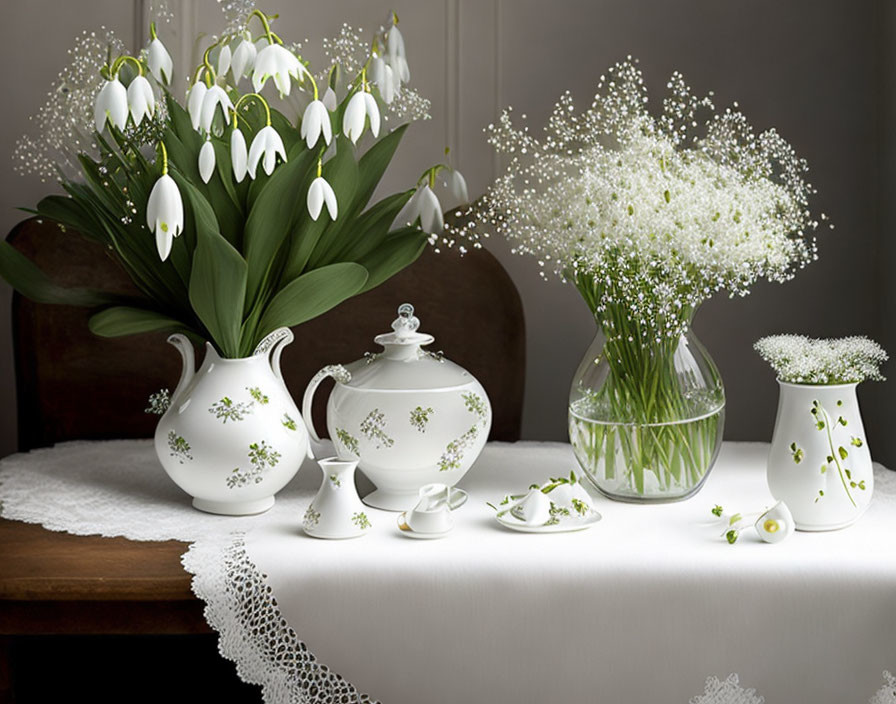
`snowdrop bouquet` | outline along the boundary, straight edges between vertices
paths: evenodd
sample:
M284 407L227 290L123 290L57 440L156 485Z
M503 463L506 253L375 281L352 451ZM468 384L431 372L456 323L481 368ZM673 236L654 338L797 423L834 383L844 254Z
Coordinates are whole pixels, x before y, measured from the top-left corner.
M153 331L177 331L212 342L224 357L246 357L271 330L297 325L381 283L412 262L442 226L441 204L432 189L438 174L454 182L463 177L444 163L427 169L416 186L369 204L410 120L426 117L427 102L407 85L410 77L404 42L394 13L368 44L346 25L337 39L323 42L331 63L316 75L294 45L287 44L274 31L274 18L248 3L235 3L240 8L223 35L209 39L200 63L190 74L187 98L179 102L168 88L176 69L153 23L148 47L133 56L114 37L103 43L93 33L75 54L75 63L63 73L56 99L37 118L47 128L44 139L23 140L19 160L45 176L55 171L66 194L43 198L34 212L103 245L123 266L142 296L134 300L91 291L61 289L7 243L0 244L0 274L25 295L37 301L98 307L89 324L97 335L114 336ZM298 108L296 125L276 106ZM406 123L386 130L388 120Z
M787 383L813 385L830 385L859 383L866 380L885 380L879 368L889 357L880 345L864 336L854 336L836 339L814 339L799 335L783 334L761 338L753 345L760 355L776 372L779 380Z
M570 399L570 436L582 466L606 493L635 501L649 495L682 498L697 490L711 466L721 440L724 394L718 371L697 342L684 342L697 306L721 289L743 296L758 279L784 281L817 257L813 233L819 225L807 206L813 188L805 179L806 165L773 129L756 135L736 106L716 112L710 97L695 96L678 73L672 74L659 116L648 111L648 97L640 69L630 60L615 65L602 77L591 106L578 114L568 92L557 103L541 138L513 122L510 108L487 130L490 144L509 160L506 170L462 219L452 234L474 238L483 228L506 237L515 252L535 256L545 275L553 274L576 285L602 331L576 375Z

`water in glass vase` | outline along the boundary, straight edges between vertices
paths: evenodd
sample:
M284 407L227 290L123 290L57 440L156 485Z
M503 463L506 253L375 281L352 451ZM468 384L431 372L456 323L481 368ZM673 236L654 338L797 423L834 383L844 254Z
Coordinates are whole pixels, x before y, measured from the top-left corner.
M685 499L698 491L714 463L721 445L724 420L724 390L718 370L691 330L678 339L645 345L622 339L609 340L599 332L579 368L572 384L569 411L569 436L577 458L586 474L601 492L613 499L635 502L661 502Z

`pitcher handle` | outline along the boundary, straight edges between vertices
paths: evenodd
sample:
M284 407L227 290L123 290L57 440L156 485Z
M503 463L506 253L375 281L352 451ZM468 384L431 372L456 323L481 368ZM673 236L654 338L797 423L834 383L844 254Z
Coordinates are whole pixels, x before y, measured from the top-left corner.
M294 336L291 330L286 327L281 327L270 333L261 340L253 352L253 356L261 354L271 354L270 363L272 371L279 380L283 381L280 365L280 359L283 348L294 341Z
M170 406L174 406L179 403L182 395L195 373L195 353L191 342L184 334L171 334L167 339L167 342L176 348L182 357L182 369L180 378L174 392L171 396L171 401Z
M314 441L319 443L321 440L315 429L312 417L312 403L313 397L318 387L323 380L328 377L332 377L339 383L347 384L351 379L351 375L346 368L339 364L325 366L310 381L304 393L302 408L302 415L310 436Z

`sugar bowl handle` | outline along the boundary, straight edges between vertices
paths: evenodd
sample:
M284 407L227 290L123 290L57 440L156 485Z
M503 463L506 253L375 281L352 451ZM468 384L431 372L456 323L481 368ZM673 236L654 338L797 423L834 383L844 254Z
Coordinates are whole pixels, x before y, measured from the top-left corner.
M311 380L304 393L302 409L302 416L306 425L309 434L313 441L320 442L320 438L315 429L312 414L312 405L313 397L319 385L325 378L330 377L334 378L337 382L345 384L351 380L351 374L341 365L329 365L320 370Z

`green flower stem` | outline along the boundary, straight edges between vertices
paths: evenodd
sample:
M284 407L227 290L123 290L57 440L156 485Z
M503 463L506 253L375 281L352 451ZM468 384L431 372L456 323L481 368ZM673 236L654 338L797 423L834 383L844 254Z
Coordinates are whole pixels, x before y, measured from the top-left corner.
M264 109L266 118L266 126L271 126L271 115L270 108L266 100L262 96L257 93L246 93L238 99L233 108L233 112L236 117L238 109L243 103L243 101L254 97L261 105Z
M718 412L692 420L695 414L690 402L681 393L679 375L674 366L674 357L681 340L664 338L658 341L633 318L626 305L607 306L596 315L607 337L599 358L609 366L609 374L594 399L607 408L606 420L572 419L585 434L587 462L594 473L603 461L603 478L617 480L617 459L621 459L636 494L645 494L647 472L654 474L661 491L667 491L676 485L686 488L696 486L704 477L715 448L719 426ZM599 299L598 283L584 273L573 276L579 290L593 312ZM687 321L693 317L694 310L688 307L680 313Z
M142 64L139 60L132 56L126 55L122 55L117 58L110 68L110 73L113 77L116 76L121 67L125 62L130 61L137 67L138 75L144 75L144 69Z
M247 26L252 17L255 16L259 18L263 26L265 35L267 38L270 44L278 43L282 44L282 40L274 34L271 30L268 17L261 10L256 9L252 11L247 19ZM275 14L272 18L277 16Z
M854 507L858 506L852 496L847 483L843 469L838 456L839 452L834 446L833 440L830 429L831 425L830 417L824 407L819 405L821 412L824 416L825 429L830 451L830 456L833 458L847 496Z

